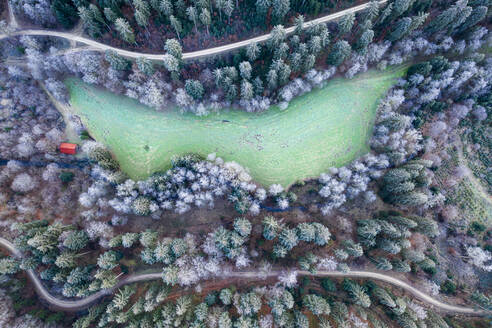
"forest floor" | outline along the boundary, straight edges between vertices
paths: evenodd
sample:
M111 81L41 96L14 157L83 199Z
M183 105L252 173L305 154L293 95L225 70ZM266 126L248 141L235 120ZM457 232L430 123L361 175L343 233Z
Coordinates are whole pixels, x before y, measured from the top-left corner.
M80 116L92 137L109 147L125 172L134 179L143 179L155 172L169 169L172 156L194 152L204 156L215 153L227 161L235 161L247 168L255 181L265 185L276 183L288 186L299 180L317 176L332 166L342 166L368 151L368 140L371 134L378 100L405 71L405 67L397 67L383 71L369 71L351 80L342 78L333 79L325 86L294 99L285 111L275 106L261 114L232 110L200 117L190 113L182 114L176 107L160 112L140 104L132 99L111 93L72 78L66 81L71 97L70 101L73 112Z

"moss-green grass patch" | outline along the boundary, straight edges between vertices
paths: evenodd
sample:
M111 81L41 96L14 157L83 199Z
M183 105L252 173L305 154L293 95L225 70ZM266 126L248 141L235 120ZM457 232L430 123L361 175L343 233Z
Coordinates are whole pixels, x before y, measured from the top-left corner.
M368 151L368 140L371 134L378 100L394 83L396 78L402 76L406 69L400 67L384 71L369 71L351 80L340 78L333 79L326 86L294 99L286 110L281 110L276 106L263 113L250 113L234 110L211 114L205 117L198 117L190 113L182 114L175 108L160 112L140 104L136 101L84 83L78 79L71 78L66 81L71 96L70 101L72 108L81 118L91 135L97 140L108 146L120 164L123 171L135 179L142 179L155 172L169 168L172 156L191 152L203 155L215 153L227 161L236 161L248 169L255 180L265 185L276 183L288 186L298 180L317 176L332 166L342 166Z

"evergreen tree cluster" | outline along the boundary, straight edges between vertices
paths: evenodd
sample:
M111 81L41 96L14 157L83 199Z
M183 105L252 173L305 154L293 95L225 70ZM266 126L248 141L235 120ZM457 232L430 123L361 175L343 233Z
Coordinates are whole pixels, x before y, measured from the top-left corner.
M294 228L290 228L282 222L271 216L266 216L263 220L263 237L268 240L274 240L276 241L273 247L273 255L278 258L285 258L291 250L301 242L313 243L319 246L324 246L329 242L331 235L328 228L318 222L308 223L300 223Z
M416 232L424 234L429 238L435 238L439 233L438 226L436 222L428 218L413 216L409 218L401 216L398 212L380 212L375 219L358 220L357 235L361 243L371 259L379 270L394 270L400 272L410 272L411 268L409 264L414 263L420 265L424 271L428 271L433 272L436 266L435 262L426 257L422 252L413 249L410 241L412 234ZM403 259L399 255L403 255Z
M405 164L387 171L380 181L380 189L379 193L382 199L389 203L405 207L429 206L428 202L431 197L429 187L432 181L429 175L428 168L432 166L432 162L424 160L411 160Z
M67 297L83 297L103 288L110 288L116 284L117 280L116 271L119 265L120 254L112 251L103 253L98 257L97 264L86 263L82 259L86 252L89 245L89 239L87 233L82 230L77 230L70 226L65 226L58 223L49 224L46 220L15 224L15 230L21 234L15 239L15 245L23 252L24 256L20 262L18 268L24 270L34 270L40 273L41 279L53 282L61 287L62 294ZM12 266L13 260L2 262L5 273L15 273L16 266Z

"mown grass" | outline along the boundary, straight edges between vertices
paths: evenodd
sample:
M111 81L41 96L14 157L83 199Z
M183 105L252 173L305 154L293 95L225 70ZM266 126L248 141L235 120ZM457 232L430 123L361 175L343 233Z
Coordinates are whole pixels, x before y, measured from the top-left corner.
M382 72L370 71L351 80L340 78L332 80L325 86L295 99L285 111L275 107L264 113L254 114L234 110L198 117L192 114L182 114L174 107L162 113L146 107L129 98L114 94L84 83L80 80L72 78L66 81L71 97L70 102L73 111L81 117L92 137L108 146L126 173L134 179L142 179L155 172L168 169L172 156L191 152L203 155L214 153L228 161L235 161L248 168L254 179L266 186L277 182L287 187L298 180L316 176L333 166L342 166L368 151L368 139L371 133L378 100L394 83L396 78L403 75L405 68L399 67Z

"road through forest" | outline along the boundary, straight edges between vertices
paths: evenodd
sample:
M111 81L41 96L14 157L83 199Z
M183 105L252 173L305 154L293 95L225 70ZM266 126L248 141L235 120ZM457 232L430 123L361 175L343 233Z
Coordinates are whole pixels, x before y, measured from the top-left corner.
M476 316L490 315L489 311L468 307L451 305L442 302L423 292L403 281L388 275L376 272L366 271L352 271L348 272L328 271L319 270L316 274L305 271L297 271L298 276L320 277L343 277L361 279L374 279L400 288L411 294L417 298L443 312L454 314L460 314ZM102 297L113 294L119 288L125 285L135 283L162 279L162 272L129 275L120 280L118 284L112 289L103 290L84 298L75 300L68 300L60 299L52 295L44 286L41 280L33 270L28 270L27 273L29 279L34 285L36 291L39 297L53 307L59 310L70 312L76 312L87 308L98 301ZM278 277L283 272L279 271L271 271L266 275L262 275L258 272L254 271L246 271L242 272L229 272L218 278L223 279L240 279L252 281ZM0 247L5 249L17 258L22 258L22 253L13 244L0 236Z
M0 40L6 38L13 36L29 35L38 36L50 36L64 38L68 40L81 43L89 46L89 48L83 48L83 50L88 50L101 51L112 50L122 56L133 58L143 57L152 60L162 60L165 54L150 54L126 50L109 46L85 37L73 31L69 32L55 31L40 29L21 29L7 34L0 34ZM241 48L253 43L259 43L264 42L269 39L270 35L269 33L260 36L237 42L217 47L191 52L183 53L182 60L191 60L203 57L215 55ZM351 13L355 13L364 10L369 6L369 2L328 15L304 23L304 29L320 23L325 23L339 18ZM9 3L9 12L12 22L11 27L17 28L18 24L13 14ZM285 33L289 34L294 32L296 26L292 26L285 29ZM379 1L380 6L388 1L387 0Z

